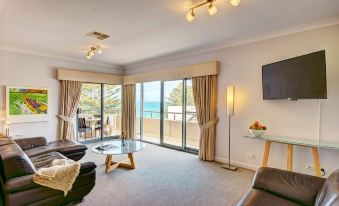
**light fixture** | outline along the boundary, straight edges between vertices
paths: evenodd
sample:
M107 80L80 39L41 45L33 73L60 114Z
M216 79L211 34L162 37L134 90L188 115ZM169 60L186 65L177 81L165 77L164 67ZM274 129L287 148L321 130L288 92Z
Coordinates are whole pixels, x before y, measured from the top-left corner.
M206 1L201 3L197 5L192 7L189 9L189 13L186 15L186 19L188 22L192 22L194 20L195 16L194 9L195 9L204 5L209 4L210 4L208 8L208 11L210 15L213 15L217 13L217 9L215 5L212 3L217 0L208 0Z
M101 46L99 45L95 45L94 47L93 45L87 53L86 59L87 57L87 59L91 59L96 53L101 54L103 51Z
M195 15L193 9L191 10L190 11L186 16L186 20L189 22L192 22L194 19Z
M209 7L208 11L211 16L216 14L218 10L217 9L215 5L214 6L212 1L209 6Z
M229 126L228 129L229 129L228 134L229 142L228 147L229 145L228 152L228 164L225 164L221 167L232 171L236 171L237 169L237 167L231 165L231 127L231 117L234 116L234 99L235 87L233 86L228 86L227 89L227 95L226 106Z
M233 6L238 6L240 4L240 0L230 0L230 4Z

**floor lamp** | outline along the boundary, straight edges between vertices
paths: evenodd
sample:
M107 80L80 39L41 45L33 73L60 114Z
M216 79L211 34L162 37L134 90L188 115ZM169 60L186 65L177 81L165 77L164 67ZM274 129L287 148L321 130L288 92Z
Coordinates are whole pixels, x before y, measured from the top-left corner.
M227 112L229 127L228 135L229 141L228 158L228 164L221 165L223 166L221 167L232 171L236 171L238 168L234 166L231 165L230 157L231 153L231 117L234 116L234 97L235 87L233 86L228 86L227 89Z

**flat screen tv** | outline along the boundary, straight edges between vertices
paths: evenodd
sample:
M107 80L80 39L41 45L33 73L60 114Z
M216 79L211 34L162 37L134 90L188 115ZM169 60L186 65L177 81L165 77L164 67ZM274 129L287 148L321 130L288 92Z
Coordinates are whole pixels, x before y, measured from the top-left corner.
M294 100L301 99L327 99L326 69L325 51L320 51L293 58L262 66L262 74L263 96L263 100L286 99Z

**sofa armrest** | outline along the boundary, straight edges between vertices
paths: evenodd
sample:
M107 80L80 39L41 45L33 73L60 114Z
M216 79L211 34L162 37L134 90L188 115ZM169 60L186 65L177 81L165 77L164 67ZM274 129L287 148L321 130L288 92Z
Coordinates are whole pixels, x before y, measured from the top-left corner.
M33 182L33 175L25 175L27 176L23 176L11 179L6 182L4 186L4 192L7 193L12 193L27 190L39 187L40 185L37 184Z
M11 179L6 182L4 186L4 192L9 193L13 193L28 190L33 189L39 187L43 187L33 182L33 175L25 175L27 176L23 176ZM81 163L80 172L79 171L79 176L94 171L97 166L96 165L94 162L83 162L85 163Z
M257 171L254 179L252 187L256 189L260 189L285 198L296 202L305 205L314 205L315 200L325 180L324 178L317 177L294 172L287 171L273 168L263 167Z
M47 145L47 141L45 137L29 137L31 138L26 138L16 139L14 140L21 148L23 150L31 149L36 147L45 146Z

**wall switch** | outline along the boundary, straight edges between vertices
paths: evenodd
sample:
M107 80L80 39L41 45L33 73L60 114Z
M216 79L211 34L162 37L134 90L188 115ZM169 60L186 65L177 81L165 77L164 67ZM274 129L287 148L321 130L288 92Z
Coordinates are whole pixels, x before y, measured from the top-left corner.
M252 153L248 153L246 154L247 158L254 158L256 156Z

